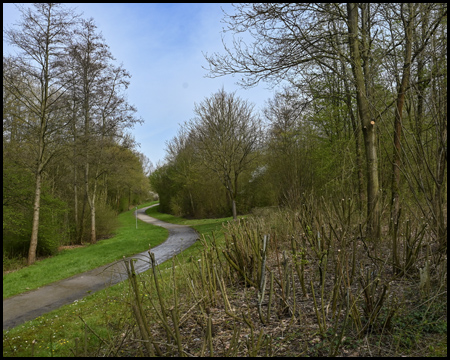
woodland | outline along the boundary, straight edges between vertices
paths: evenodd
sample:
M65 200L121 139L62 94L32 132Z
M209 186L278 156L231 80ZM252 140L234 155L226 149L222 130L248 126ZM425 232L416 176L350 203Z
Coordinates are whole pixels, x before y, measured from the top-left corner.
M108 319L106 329L116 329L113 335L103 336L90 328L97 350L83 355L233 356L446 356L447 299L447 5L443 3L360 3L338 4L244 3L234 5L234 13L224 14L224 30L234 36L231 44L223 40L223 53L205 53L207 77L236 75L242 88L266 85L274 87L273 95L257 113L256 105L223 88L194 104L192 117L179 126L177 135L167 141L165 162L152 169L146 156L136 151L128 129L140 121L124 96L130 75L114 61L92 20L82 20L58 5L38 4L33 12L25 12L21 31L7 30L7 39L24 51L21 56L3 58L3 260L26 257L33 264L37 255L55 254L61 244L92 243L112 233L116 214L158 193L159 212L183 218L186 223L233 216L212 234L201 233L201 239L188 256L136 278L131 260L128 264L128 292L118 302L128 309ZM82 355L76 341L71 353ZM35 20L50 26L36 28Z
M92 19L86 20L60 4L43 4L28 8L21 8L22 18L19 25L4 32L7 41L19 51L17 56L3 56L3 260L6 264L26 258L28 266L36 262L36 257L55 255L60 246L93 243L112 234L117 223L117 214L150 197L148 178L151 163L147 157L137 151L135 141L127 130L144 120L136 116L136 109L126 100L126 92L131 76L122 66L118 65Z
M204 54L209 66L207 75L211 77L240 74L242 87L253 87L263 82L279 88L266 103L261 114L257 114L253 104L222 89L195 105L193 118L180 126L177 136L167 142L167 162L150 175L151 186L159 193L161 210L175 215L200 218L245 214L256 208L273 207L300 208L308 197L323 198L329 204L339 204L341 200L354 202L355 208L365 216L364 233L378 242L385 226L392 230L401 217L429 224L428 232L445 248L446 243L447 115L447 39L446 6L441 4L376 4L370 5L244 4L235 6L235 14L225 16L226 31L235 35L232 46L224 44L225 54ZM252 34L253 43L245 43L238 35L245 32Z
M225 240L206 242L196 270L186 283L188 303L200 302L191 315L206 328L201 349L196 348L190 328L174 339L179 355L186 348L191 354L233 356L299 356L390 356L446 354L446 337L447 227L447 4L268 4L234 4L234 14L224 14L225 31L233 35L232 43L223 41L223 53L205 54L208 77L236 75L242 88L250 88L265 83L277 90L259 115L252 104L222 88L194 105L194 117L180 126L178 134L167 143L167 162L150 175L151 186L160 196L160 211L188 218L232 216L235 220L222 228ZM159 308L153 304L147 307L153 315ZM247 220L236 220L240 214L250 214ZM147 283L157 282L156 274Z

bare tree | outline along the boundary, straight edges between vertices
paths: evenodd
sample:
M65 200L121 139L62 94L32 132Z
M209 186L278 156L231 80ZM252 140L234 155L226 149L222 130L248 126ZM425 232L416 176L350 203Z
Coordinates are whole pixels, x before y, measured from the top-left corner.
M74 64L73 77L78 80L74 96L78 98L81 105L80 112L83 118L82 135L85 198L89 206L91 222L90 239L92 243L96 242L96 203L98 192L98 184L101 176L105 173L107 165L104 156L106 147L114 142L120 137L124 137L124 129L142 120L134 118L136 109L128 104L121 90L128 88L130 75L122 66L115 66L111 63L114 59L102 35L96 31L96 26L93 19L82 20L81 27L75 31L75 37L71 47L70 54Z
M301 80L304 74L314 73L321 68L328 69L344 79L348 73L342 73L339 64L343 61L352 66L357 97L358 112L364 136L367 170L367 190L368 236L379 238L380 230L379 179L378 171L375 122L369 105L372 99L371 62L370 14L368 5L348 4L346 13L344 5L321 3L303 3L299 4L283 3L254 3L236 5L236 14L225 16L225 21L228 25L227 31L238 33L248 33L253 36L254 42L249 46L241 39L233 41L233 49L229 49L224 43L226 55L215 54L205 56L209 64L209 77L240 73L244 75L240 83L244 87L254 86L261 81L267 81L276 84L282 80L295 81ZM348 42L347 51L342 51L344 42ZM358 15L359 7L361 11L361 22ZM347 23L347 31L342 25Z
M311 182L306 179L311 173L309 166L306 163L308 156L306 149L308 130L304 120L306 109L308 105L306 100L301 100L299 95L296 91L286 87L283 91L275 94L273 99L269 99L264 110L264 115L268 122L269 130L267 142L268 146L268 152L267 156L269 168L272 169L272 176L275 181L278 195L279 204L295 207L300 203L302 194Z
M167 154L166 158L173 166L174 173L173 177L182 181L189 197L190 209L193 215L195 215L196 209L194 201L193 192L194 185L198 181L199 171L195 171L198 169L198 162L195 156L195 140L191 133L185 127L181 127L176 136L166 143L167 149Z
M236 198L238 191L238 179L240 174L247 169L255 158L261 132L259 118L253 114L253 105L239 98L233 93L227 93L222 89L196 106L194 111L197 116L186 125L195 139L198 149L198 155L204 165L215 173L225 187L231 201L233 218L237 220Z
M54 134L62 127L66 126L68 122L62 122L57 110L61 105L61 98L68 89L67 84L62 83L63 75L66 70L61 61L64 56L70 27L74 24L76 17L72 10L64 9L61 4L47 3L34 3L34 9L21 7L19 9L22 15L22 19L15 27L5 30L5 35L8 42L19 49L19 54L11 63L16 72L21 73L21 77L11 77L4 73L4 83L27 110L30 116L30 121L36 121L37 126L35 139L36 145L35 189L32 231L28 256L28 265L35 263L38 237L41 191L42 172L55 153L49 150L49 145Z
M380 222L381 209L379 195L379 177L375 122L372 117L369 103L371 98L370 83L370 72L367 68L370 60L370 53L368 27L367 22L369 17L368 10L364 5L362 8L362 30L360 35L359 27L358 4L347 4L348 24L348 36L350 51L350 56L355 82L358 111L361 122L364 139L366 153L368 185L367 189L368 199L368 236L379 240L381 227Z

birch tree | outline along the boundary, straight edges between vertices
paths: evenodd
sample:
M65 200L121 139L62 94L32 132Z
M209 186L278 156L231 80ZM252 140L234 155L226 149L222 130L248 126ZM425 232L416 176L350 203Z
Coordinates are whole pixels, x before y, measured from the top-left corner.
M18 50L18 54L11 63L13 70L22 75L18 77L10 77L8 72L3 74L5 85L27 111L30 116L24 121L33 122L36 130L34 139L35 145L35 189L34 193L32 231L28 256L28 265L35 263L38 237L41 191L42 173L49 162L55 154L55 148L51 149L50 144L60 129L68 125L69 121L62 120L56 111L62 106L61 98L67 90L66 84L62 81L65 68L62 61L66 53L67 37L76 17L72 10L65 9L61 4L47 3L35 3L32 8L18 7L22 15L20 22L14 27L7 29L4 33L7 41Z

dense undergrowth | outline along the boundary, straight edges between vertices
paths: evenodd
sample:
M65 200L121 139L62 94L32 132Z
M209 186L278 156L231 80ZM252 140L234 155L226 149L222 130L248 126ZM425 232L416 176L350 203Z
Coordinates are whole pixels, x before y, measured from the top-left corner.
M187 253L139 275L133 273L133 262L128 263L130 280L103 296L105 314L94 321L79 313L79 331L71 336L70 350L57 355L126 356L421 356L447 356L447 253L435 247L435 241L425 224L403 218L393 235L385 229L382 241L376 244L363 236L363 223L351 200L343 200L336 206L329 208L322 202L310 202L297 211L279 210L263 211L245 219L225 222L220 232L205 232L197 244ZM106 310L115 305L114 312ZM391 245L396 242L395 254Z
M364 237L359 211L354 207L351 200L343 200L336 207L328 208L324 202L312 200L297 211L275 210L224 225L224 240L219 242L213 234L202 238L203 249L200 255L183 264L174 260L168 275L155 270L137 278L134 274L130 262L130 306L134 319L129 326L136 330L128 339L127 355L201 356L446 356L447 310L447 260L445 252L438 250L427 224L404 219L390 236L386 228L382 242L376 243Z

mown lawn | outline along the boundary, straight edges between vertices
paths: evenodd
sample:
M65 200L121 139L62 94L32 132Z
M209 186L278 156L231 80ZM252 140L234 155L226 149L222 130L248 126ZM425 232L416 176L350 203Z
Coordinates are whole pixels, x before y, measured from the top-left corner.
M37 262L31 266L26 267L14 272L3 275L3 299L30 290L95 268L115 261L125 256L130 256L144 251L148 249L149 244L153 247L166 240L169 230L139 221L137 230L134 214L134 209L119 215L120 227L116 230L116 234L111 238L99 241L95 244L89 244L84 247L68 250L64 250L57 255ZM146 207L157 202L140 205L139 208Z

